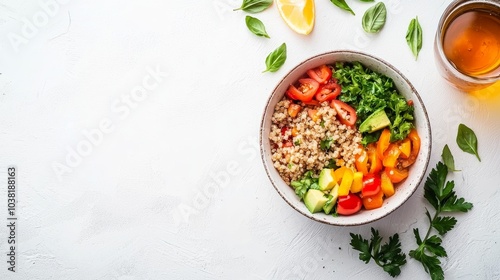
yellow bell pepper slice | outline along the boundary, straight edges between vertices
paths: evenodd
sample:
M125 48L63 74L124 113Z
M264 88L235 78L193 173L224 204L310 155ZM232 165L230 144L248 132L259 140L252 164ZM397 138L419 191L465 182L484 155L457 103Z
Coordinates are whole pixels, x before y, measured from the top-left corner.
M351 192L353 193L357 193L361 191L363 187L363 172L361 172L357 171L359 172L354 172L353 177L353 182L351 188Z
M341 196L347 196L349 193L350 192L353 181L353 176L354 174L352 170L348 168L345 168L343 174L340 186L339 185L338 195Z
M383 193L386 197L390 197L391 196L395 193L394 186L387 174L384 172L382 172L381 175L381 188Z

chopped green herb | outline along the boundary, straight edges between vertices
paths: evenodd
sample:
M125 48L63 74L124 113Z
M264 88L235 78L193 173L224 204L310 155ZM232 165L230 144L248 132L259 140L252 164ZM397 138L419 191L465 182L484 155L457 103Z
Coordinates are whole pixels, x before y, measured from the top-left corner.
M392 79L384 75L378 73L364 66L358 62L351 63L337 62L335 66L335 72L334 76L342 87L342 93L338 99L349 104L356 110L358 127L369 116L378 109L385 107L385 111L390 121L391 139L392 142L406 138L413 126L414 115L413 117L414 106L409 105L406 100L397 90ZM379 135L367 133L363 133L363 144L374 142L378 139Z
M334 159L330 159L328 163L325 167L325 168L332 169L337 169L339 168L336 163L336 160Z
M320 126L324 128L325 126L325 122L326 121L322 120L321 119Z
M294 188L295 192L299 197L302 200L309 189L319 189L319 187L318 183L319 179L315 177L312 171L307 171L300 180L292 181L290 185Z
M329 150L333 142L333 139L332 138L328 138L326 139L321 141L320 144L320 148L324 151L325 151Z

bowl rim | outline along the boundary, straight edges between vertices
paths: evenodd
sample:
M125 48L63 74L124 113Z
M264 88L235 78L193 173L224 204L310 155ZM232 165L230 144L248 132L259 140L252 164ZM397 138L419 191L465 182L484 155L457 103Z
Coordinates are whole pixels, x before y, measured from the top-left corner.
M417 190L424 179L429 165L432 148L432 130L427 111L422 99L420 95L411 82L395 67L393 65L382 59L364 52L345 49L338 49L340 50L327 51L307 58L298 63L281 78L269 95L266 104L262 113L261 121L259 131L259 145L262 163L268 178L276 191L286 203L299 213L308 218L324 224L336 226L358 226L374 222L386 217L402 206ZM298 68L305 63L322 56L334 54L338 54L341 53L346 53L364 56L379 62L383 64L399 75L402 79L409 87L421 105L424 117L424 121L428 128L429 150L424 162L424 166L420 175L418 181L407 197L402 200L400 204L378 217L364 221L349 223L335 223L322 219L316 218L313 213L309 215L296 207L293 203L288 200L280 190L273 179L267 166L264 151L264 129L266 112L275 93L284 80L294 72Z

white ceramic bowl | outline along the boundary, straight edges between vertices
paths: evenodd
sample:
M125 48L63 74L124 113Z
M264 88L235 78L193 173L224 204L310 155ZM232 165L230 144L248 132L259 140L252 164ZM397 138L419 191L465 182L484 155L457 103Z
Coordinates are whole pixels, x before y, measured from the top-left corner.
M423 103L418 93L408 80L394 67L388 63L371 55L354 51L340 50L317 55L306 60L291 70L276 86L268 100L263 114L260 132L260 143L261 155L266 172L272 184L280 196L292 207L300 213L313 220L331 225L344 226L349 226L369 223L379 219L391 213L408 200L418 187L424 178L430 157L431 149L431 129L427 113ZM413 100L415 108L415 125L421 140L421 148L416 162L410 167L409 178L397 185L395 194L389 198L385 199L382 207L374 210L363 210L354 215L334 217L323 213L310 213L291 187L286 184L274 167L272 162L269 136L271 124L271 118L275 106L283 97L289 85L295 82L309 69L325 64L332 64L339 61L352 62L357 61L377 72L392 78L399 92L408 100Z

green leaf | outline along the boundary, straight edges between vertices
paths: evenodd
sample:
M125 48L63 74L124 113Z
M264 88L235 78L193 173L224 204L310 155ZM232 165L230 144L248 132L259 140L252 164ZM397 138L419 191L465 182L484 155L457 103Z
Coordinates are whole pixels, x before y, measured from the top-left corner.
M466 202L464 198L458 198L457 200L457 197L453 191L450 196L444 203L441 208L441 211L446 212L467 212L473 208L473 204L469 202Z
M331 138L327 138L327 139L320 141L320 146L321 150L326 151L330 149L332 142L333 144L333 139Z
M432 235L434 236L430 236L425 242L425 249L432 253L433 254L439 257L446 257L447 255L446 251L445 250L441 245L442 241L442 239L436 235Z
M268 55L265 60L266 68L267 69L262 72L274 72L278 71L285 62L287 57L287 51L286 44L284 43Z
M452 229L453 229L457 222L456 218L447 216L445 217L436 217L432 222L432 226L438 231L440 235L444 235L445 234Z
M416 59L418 58L418 55L422 47L422 30L420 25L418 21L418 16L410 21L406 35L406 39L407 43Z
M377 230L371 227L371 237L369 242L360 235L356 235L350 232L351 240L350 245L356 250L360 251L359 259L367 263L368 263L372 257L377 265L383 268L383 270L393 277L397 276L402 272L400 267L406 264L406 255L401 250L401 245L398 234L394 234L393 236L389 237L389 241L381 246L382 238Z
M477 138L473 130L463 124L460 124L458 130L456 141L458 145L464 152L476 155L476 156L480 162L481 160L479 156L477 148L478 144L477 142Z
M258 19L247 15L245 19L246 25L249 30L254 34L258 36L269 38L270 38L266 31L264 24Z
M349 12L353 15L355 15L354 11L353 11L345 1L346 0L330 0L334 5L344 10Z
M432 169L425 183L424 188L425 192L424 197L437 209L443 197L443 192L445 184L446 177L448 172L447 168L442 162L438 162L435 169ZM430 201L429 197L433 197Z
M380 31L383 27L385 25L387 12L385 4L382 2L380 2L368 9L364 14L362 20L362 26L365 31L369 33L376 33Z
M273 2L273 0L243 0L242 5L238 8L234 9L234 11L238 10L242 10L249 13L258 13L263 11L270 7Z
M459 171L461 170L456 170L455 167L454 158L447 144L446 144L443 149L442 155L441 156L444 163L448 168L448 170L453 172L455 171Z
M353 249L360 251L359 258L361 260L367 263L369 262L371 258L369 242L365 239L363 239L361 235L357 234L350 233L351 239L350 245L351 245Z
M358 1L365 2L373 2L376 0L360 0Z

